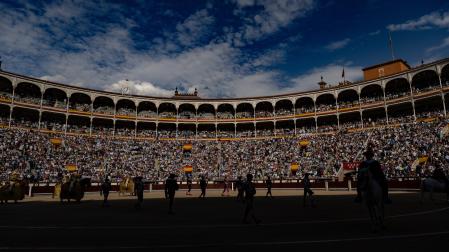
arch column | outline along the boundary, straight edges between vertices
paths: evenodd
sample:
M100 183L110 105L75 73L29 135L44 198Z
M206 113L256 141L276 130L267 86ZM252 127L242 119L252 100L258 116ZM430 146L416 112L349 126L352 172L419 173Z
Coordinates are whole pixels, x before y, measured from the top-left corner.
M336 108L337 124L337 129L341 128L340 127L339 118L339 111L338 98L338 94L335 98L336 102ZM336 94L335 92L334 95Z
M38 126L38 131L40 131L41 127L41 123L42 111L43 110L39 109L39 113ZM41 101L41 107L42 105L42 99Z
M407 74L407 80L409 83L410 92L411 96L411 100L412 104L413 112L414 121L416 121L416 114L415 109L414 96L412 88L410 74Z
M90 125L89 132L89 136L92 136L92 132L93 122L93 117L90 117Z
M364 127L363 116L363 114L361 106L361 97L360 92L358 92L358 96L359 100L358 99L359 103L359 110L361 122L361 126L363 130Z
M444 116L446 117L447 114L446 109L445 100L442 84L441 78L441 74L439 73L438 72L438 76L440 87L440 91L442 99L443 107Z
M68 121L68 116L70 116L66 113L65 117L66 116L65 124L64 135L67 135Z
M385 88L382 82L383 97L384 99L384 107L386 118L387 125L389 125L389 121L388 110L386 103L386 95Z
M293 118L294 124L294 135L297 136L297 128L296 121L296 117Z
M113 121L113 136L115 136L116 126L116 119L114 118ZM115 118L115 113L114 111L114 116Z

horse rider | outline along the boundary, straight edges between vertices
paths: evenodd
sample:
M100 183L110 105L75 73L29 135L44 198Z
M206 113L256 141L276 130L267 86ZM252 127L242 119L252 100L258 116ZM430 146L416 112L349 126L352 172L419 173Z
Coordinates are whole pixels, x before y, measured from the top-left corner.
M69 186L69 193L72 193L74 188L75 188L75 186L78 181L80 176L77 174L72 174L71 176L70 174L69 183L70 183Z
M315 207L315 203L313 195L314 195L314 193L311 189L311 184L310 179L309 177L310 173L306 173L305 172L303 181L304 183L304 189L303 204L304 208L307 204L306 203L307 196L308 197L310 198L311 206L314 207Z
M236 199L238 201L244 201L244 183L242 179L242 176L238 176L238 180L236 182L236 186L238 193Z
M246 203L244 215L242 223L244 224L248 224L248 215L252 214L251 215L251 216L255 223L258 224L262 221L256 217L254 211L254 197L256 193L256 189L254 183L252 182L253 176L252 174L247 174L247 179L244 185L245 195L245 203Z
M108 205L108 199L109 193L112 188L111 182L110 181L108 177L107 176L101 185L101 192L104 198L103 202L103 206Z
M444 171L439 164L436 164L435 167L434 172L433 170L432 178L440 182L445 184L446 191L448 191L449 193L449 181Z
M373 179L378 182L382 189L382 194L384 203L391 204L391 200L388 196L388 182L385 175L382 170L380 163L376 160L373 159L375 154L370 145L367 149L363 154L365 156L365 160L359 165L359 171L362 169L367 169L372 173ZM355 201L356 203L360 203L362 200L361 187L360 189L361 183L357 183L357 195ZM360 172L358 172L358 181L361 181L363 179Z
M10 176L9 187L9 191L11 195L12 193L13 195L14 189L15 184L19 182L19 173L16 171L14 171Z
M167 199L169 199L169 214L174 214L173 209L173 203L175 195L175 192L179 189L179 185L177 184L176 175L172 173L173 174L170 174L165 183L165 194Z

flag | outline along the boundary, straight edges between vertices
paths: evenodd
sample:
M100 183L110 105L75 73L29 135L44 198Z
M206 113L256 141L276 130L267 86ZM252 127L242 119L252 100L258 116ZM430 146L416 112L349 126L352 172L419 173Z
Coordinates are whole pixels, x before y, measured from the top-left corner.
M342 78L346 77L345 76L345 73L344 68L343 66L342 74Z

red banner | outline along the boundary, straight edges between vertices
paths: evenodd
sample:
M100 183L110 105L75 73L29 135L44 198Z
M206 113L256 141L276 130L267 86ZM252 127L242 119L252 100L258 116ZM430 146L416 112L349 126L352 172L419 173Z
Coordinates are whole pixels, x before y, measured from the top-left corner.
M357 169L360 164L360 162L343 162L342 164L344 172L345 171L354 171Z

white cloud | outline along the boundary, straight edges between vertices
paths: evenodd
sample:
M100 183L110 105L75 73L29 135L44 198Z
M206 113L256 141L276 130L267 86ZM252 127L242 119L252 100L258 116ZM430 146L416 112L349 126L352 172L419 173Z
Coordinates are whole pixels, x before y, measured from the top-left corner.
M114 92L122 93L122 90L128 90L127 94L128 93L138 95L146 95L164 97L169 97L173 95L173 90L167 90L159 87L151 83L137 80L121 80L109 86L106 90Z
M437 51L438 51L447 47L449 47L449 37L448 37L444 39L443 42L438 45L431 47L426 50L427 53L431 53Z
M333 42L332 42L324 47L329 51L332 51L343 48L347 46L351 40L352 39L347 38L345 39Z
M283 27L285 27L298 17L303 17L306 13L314 8L315 4L314 0L281 0L277 1L267 0L257 0L253 1L243 0L237 0L236 3L239 9L234 13L239 16L245 13L245 8L255 6L260 6L264 9L253 16L253 17L244 19L245 23L239 32L235 33L234 40L238 43L250 42L262 38L277 31Z
M321 76L323 76L325 82L332 85L335 85L343 81L342 76L343 65L331 64L319 68L315 68L304 74L292 79L294 86L293 86L287 90L292 91L302 91L314 89L318 88L317 84L320 80ZM354 81L361 80L363 76L362 69L364 67L358 66L353 66L346 63L344 67L345 75L345 79L350 81Z
M180 43L185 46L189 46L194 45L196 41L200 40L202 38L208 33L209 27L211 25L214 23L215 19L214 17L210 15L206 9L198 11L187 18L184 22L177 24L176 28L177 32L177 38Z
M391 31L408 30L421 30L435 28L449 28L449 12L445 12L441 13L437 12L433 12L431 13L420 17L420 18L413 20L409 20L404 23L398 24L391 24L386 27Z
M183 90L192 90L197 87L201 97L241 97L282 93L288 91L279 87L280 72L266 69L270 66L285 59L285 50L281 47L272 49L256 55L247 55L234 43L225 38L214 39L199 46L185 34L191 33L200 38L208 35L208 27L214 24L215 20L209 13L209 9L196 12L175 26L175 32L152 40L152 46L147 50L136 50L131 31L136 24L123 15L112 6L107 6L99 11L115 16L114 23L99 25L85 17L86 13L98 9L90 7L90 2L77 2L67 1L60 4L64 6L45 5L40 15L32 7L19 11L5 7L2 16L4 21L0 23L0 29L3 34L0 38L0 55L4 56L4 67L21 73L59 82L92 88L120 92L125 79L130 79L127 83L132 94L156 96L171 96L174 88L178 86ZM241 41L248 41L249 34L245 33L247 28L253 24L256 37L263 36L276 31L281 27L288 25L293 19L303 15L310 9L311 1L283 1L275 2L263 0L243 3L241 6L256 4L263 8L258 17L250 18L237 33L231 29L225 34L231 37L240 36ZM69 13L59 16L66 9Z

